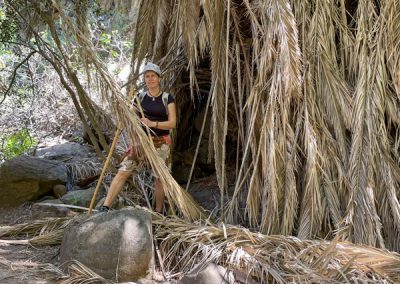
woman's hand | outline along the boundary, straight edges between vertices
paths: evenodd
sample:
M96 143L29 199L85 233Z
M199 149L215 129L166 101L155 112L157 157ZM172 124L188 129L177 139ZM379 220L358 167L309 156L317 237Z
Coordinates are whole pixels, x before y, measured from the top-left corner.
M140 119L143 124L149 127L156 127L156 122L154 122L150 120L147 118L142 118Z
M124 154L123 157L127 157L128 159L133 160L138 158L139 149L138 146L136 146L128 145L130 146L126 149Z

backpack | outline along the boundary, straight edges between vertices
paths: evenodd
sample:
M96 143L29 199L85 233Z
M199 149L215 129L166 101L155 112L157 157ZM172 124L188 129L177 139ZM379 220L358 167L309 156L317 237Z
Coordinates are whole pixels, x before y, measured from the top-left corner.
M162 99L164 106L164 108L165 106L167 117L169 113L168 112L168 98L169 94L165 92L163 92L162 95ZM139 97L141 103L142 102L146 94L146 92L141 92L143 93L139 93Z

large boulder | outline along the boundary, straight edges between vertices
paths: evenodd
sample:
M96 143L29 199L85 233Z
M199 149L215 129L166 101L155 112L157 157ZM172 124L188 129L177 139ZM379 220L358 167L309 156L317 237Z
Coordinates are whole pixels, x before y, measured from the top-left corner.
M67 181L67 169L64 163L57 161L52 161L29 156L27 155L23 155L9 160L3 163L0 167L0 206L15 206L27 201L32 201L52 190L54 185L68 182Z
M82 263L103 277L110 280L123 282L124 281L135 281L147 275L150 268L153 263L153 249L151 219L150 213L140 209L132 208L127 208L120 210L110 211L106 213L98 213L92 216L83 216L75 221L65 229L61 247L60 258L61 264L74 259Z

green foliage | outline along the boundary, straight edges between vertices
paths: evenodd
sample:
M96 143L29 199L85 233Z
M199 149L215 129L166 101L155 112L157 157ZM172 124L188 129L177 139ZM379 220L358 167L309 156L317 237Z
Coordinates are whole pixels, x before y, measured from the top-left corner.
M13 40L16 34L17 28L17 24L15 20L15 18L11 17L10 12L4 7L0 7L0 47L2 46L1 42L6 42L11 41Z
M111 41L111 35L104 32L103 32L100 37L99 42L102 46L106 46L110 45Z
M1 145L0 146L0 158L6 160L20 155L28 151L37 144L36 140L30 136L29 130L27 128L23 128L23 129L10 134L3 134L0 140Z
M124 38L123 34L116 30L108 31L103 30L99 36L97 44L100 49L105 53L102 54L106 57L113 59L117 59L121 54L130 54L132 47L132 43Z

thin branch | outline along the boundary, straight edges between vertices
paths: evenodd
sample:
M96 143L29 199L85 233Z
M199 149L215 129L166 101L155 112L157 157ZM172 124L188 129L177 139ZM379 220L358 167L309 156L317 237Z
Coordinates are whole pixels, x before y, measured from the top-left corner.
M6 91L3 96L3 98L0 103L1 104L3 103L11 89L13 85L16 78L17 72L17 71L23 64L29 60L31 56L37 52L38 51L33 51L29 53L27 57L18 64L14 69L12 76L11 81Z

